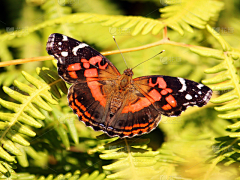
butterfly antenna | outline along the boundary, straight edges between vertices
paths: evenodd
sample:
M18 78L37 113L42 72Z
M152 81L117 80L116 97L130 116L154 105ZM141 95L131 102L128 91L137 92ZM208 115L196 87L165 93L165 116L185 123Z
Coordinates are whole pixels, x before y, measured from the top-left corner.
M122 58L123 58L127 68L128 68L126 61L118 45L114 36L113 37L113 38L118 48L118 49L120 52L122 56Z
M162 51L150 58L140 63L134 67L131 69L133 69L142 64L152 59L165 51L166 50L162 50Z

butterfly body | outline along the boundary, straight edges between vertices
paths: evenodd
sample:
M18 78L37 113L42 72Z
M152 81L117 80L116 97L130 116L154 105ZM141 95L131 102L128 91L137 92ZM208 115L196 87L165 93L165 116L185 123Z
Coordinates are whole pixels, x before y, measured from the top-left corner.
M49 36L47 44L47 50L49 54L54 56L58 61L58 74L65 81L74 85L69 88L68 97L69 105L78 116L80 120L95 130L101 130L105 132L110 136L131 137L149 132L157 126L161 118L161 114L168 116L177 116L189 106L197 106L201 107L207 103L211 97L212 93L211 89L199 83L182 78L158 75L148 76L144 76L133 79L133 72L131 68L126 69L121 75L116 67L104 56L86 44L61 34L53 34Z

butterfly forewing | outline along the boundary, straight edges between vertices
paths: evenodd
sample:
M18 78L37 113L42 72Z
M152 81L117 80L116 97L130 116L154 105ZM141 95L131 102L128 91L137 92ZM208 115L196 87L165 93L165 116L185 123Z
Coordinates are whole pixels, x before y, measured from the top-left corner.
M207 104L210 99L212 95L212 90L208 87L202 84L189 80L183 78L166 76L160 76L157 75L153 76L147 76L141 77L134 79L135 86L139 88L139 91L144 91L145 95L163 115L170 116L176 116L180 115L182 111L185 111L188 106L196 106L201 107Z
M77 81L86 81L86 78L94 78L98 80L100 79L103 80L107 79L116 78L113 76L118 76L120 75L119 71L115 67L109 60L97 51L86 44L71 38L64 35L55 33L50 35L48 39L47 46L47 50L48 54L54 56L54 58L58 60L58 73L65 81L69 83L73 83Z

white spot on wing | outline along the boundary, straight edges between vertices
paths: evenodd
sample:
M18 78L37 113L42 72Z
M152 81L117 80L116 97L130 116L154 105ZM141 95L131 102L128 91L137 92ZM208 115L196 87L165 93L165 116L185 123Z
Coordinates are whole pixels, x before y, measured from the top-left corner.
M68 56L68 52L64 51L60 53L62 54L61 55L64 57Z
M88 46L88 45L84 43L80 43L78 46L74 47L72 51L75 56L77 56L77 52L79 48L80 49Z
M192 98L193 97L189 94L186 94L185 98L188 100L191 100Z
M201 90L200 92L199 90L198 94L202 94Z
M62 45L62 42L58 42L58 45Z
M178 91L181 92L182 92L186 91L187 87L186 85L186 81L182 78L178 78L181 84L182 84L182 88Z
M60 47L57 49L62 50L62 48Z
M49 49L49 47L52 48L54 43L54 40L55 36L53 37L50 36L49 38L49 42L47 43L50 43L46 46L48 46Z
M203 84L198 84L197 86L200 90L204 85Z
M68 41L68 37L64 35L63 36L62 42L63 41Z
M210 100L212 92L210 89L206 94L203 99L206 103L207 102Z

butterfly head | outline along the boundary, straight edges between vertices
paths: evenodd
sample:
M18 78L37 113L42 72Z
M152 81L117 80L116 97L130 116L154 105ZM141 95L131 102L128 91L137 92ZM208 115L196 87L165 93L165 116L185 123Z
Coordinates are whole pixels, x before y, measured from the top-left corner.
M132 77L133 76L133 72L131 68L129 68L123 71L125 72L123 74L127 76Z

